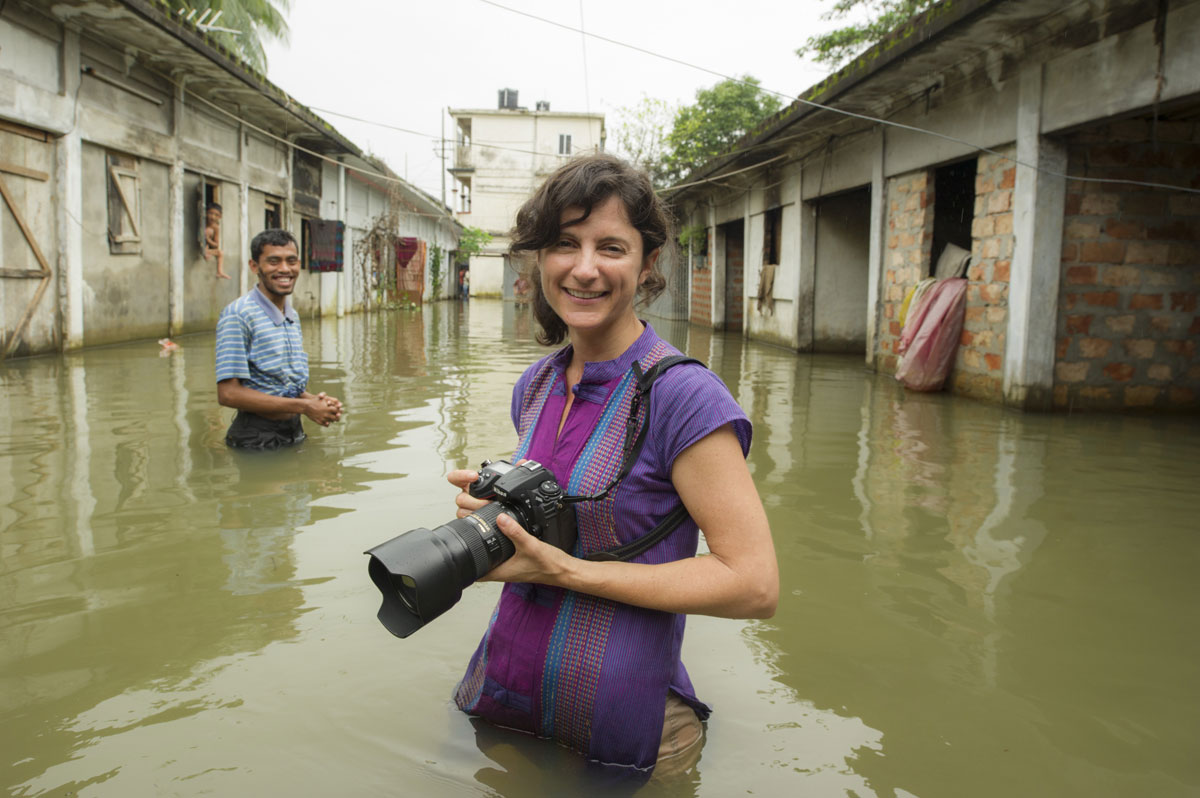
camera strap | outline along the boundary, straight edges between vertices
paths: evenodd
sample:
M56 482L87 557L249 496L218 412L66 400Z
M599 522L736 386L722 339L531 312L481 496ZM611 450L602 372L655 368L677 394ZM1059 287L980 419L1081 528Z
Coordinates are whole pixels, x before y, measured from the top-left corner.
M599 501L607 497L631 471L644 445L650 418L651 389L654 383L665 371L674 366L686 363L695 363L705 368L703 363L697 359L681 355L673 355L662 358L645 372L636 360L632 366L637 382L637 387L631 401L627 422L621 469L617 477L599 493L587 496L565 496L565 502ZM676 529L689 515L682 503L665 517L651 530L641 537L620 546L590 553L584 559L595 561L615 561L632 559L649 549ZM645 423L639 423L639 417L644 418Z

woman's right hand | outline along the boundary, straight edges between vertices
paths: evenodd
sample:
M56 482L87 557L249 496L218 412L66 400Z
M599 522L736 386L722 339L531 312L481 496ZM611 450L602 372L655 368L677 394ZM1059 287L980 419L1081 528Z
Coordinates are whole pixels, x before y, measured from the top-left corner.
M467 489L470 484L478 479L479 475L477 471L468 469L460 469L449 472L447 480L462 491L454 498L457 508L456 518L462 518L476 511L490 502L485 499L479 499L471 496Z

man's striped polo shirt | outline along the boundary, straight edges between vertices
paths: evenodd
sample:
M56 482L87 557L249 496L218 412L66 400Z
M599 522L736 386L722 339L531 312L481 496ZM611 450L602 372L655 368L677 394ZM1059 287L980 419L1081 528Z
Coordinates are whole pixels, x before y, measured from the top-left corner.
M230 303L221 313L217 326L216 353L216 381L236 378L249 388L272 395L298 398L305 390L309 375L307 355L303 350L299 316L287 300L286 312L281 312L257 287Z

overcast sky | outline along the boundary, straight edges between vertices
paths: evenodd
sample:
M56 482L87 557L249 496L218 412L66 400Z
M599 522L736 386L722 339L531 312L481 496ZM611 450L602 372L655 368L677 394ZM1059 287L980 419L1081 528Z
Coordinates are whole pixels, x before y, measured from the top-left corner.
M499 88L517 89L520 105L532 108L537 100L548 100L552 110L604 112L611 144L620 107L636 104L644 94L674 103L693 102L696 91L720 81L716 75L575 33L477 0L339 0L291 0L289 44L267 44L269 78L303 104L310 106L356 144L382 157L398 173L438 198L443 184L437 152L445 108L495 108ZM828 70L800 60L793 52L813 33L833 27L819 18L833 0L687 0L497 0L506 6L578 29L592 33L728 75L753 75L767 88L793 97L823 78ZM421 132L423 136L407 134L325 113L322 109ZM446 136L453 135L447 118Z

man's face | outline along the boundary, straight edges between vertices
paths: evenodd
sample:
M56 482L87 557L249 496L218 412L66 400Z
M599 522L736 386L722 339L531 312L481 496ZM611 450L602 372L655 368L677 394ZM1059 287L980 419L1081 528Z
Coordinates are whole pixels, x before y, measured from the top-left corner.
M222 210L215 208L209 208L206 213L206 218L207 226L217 226L220 222L222 218Z
M291 243L284 246L265 245L257 261L251 260L249 265L252 271L258 274L260 284L266 294L278 304L282 304L283 298L292 293L300 268L300 261L296 245Z

